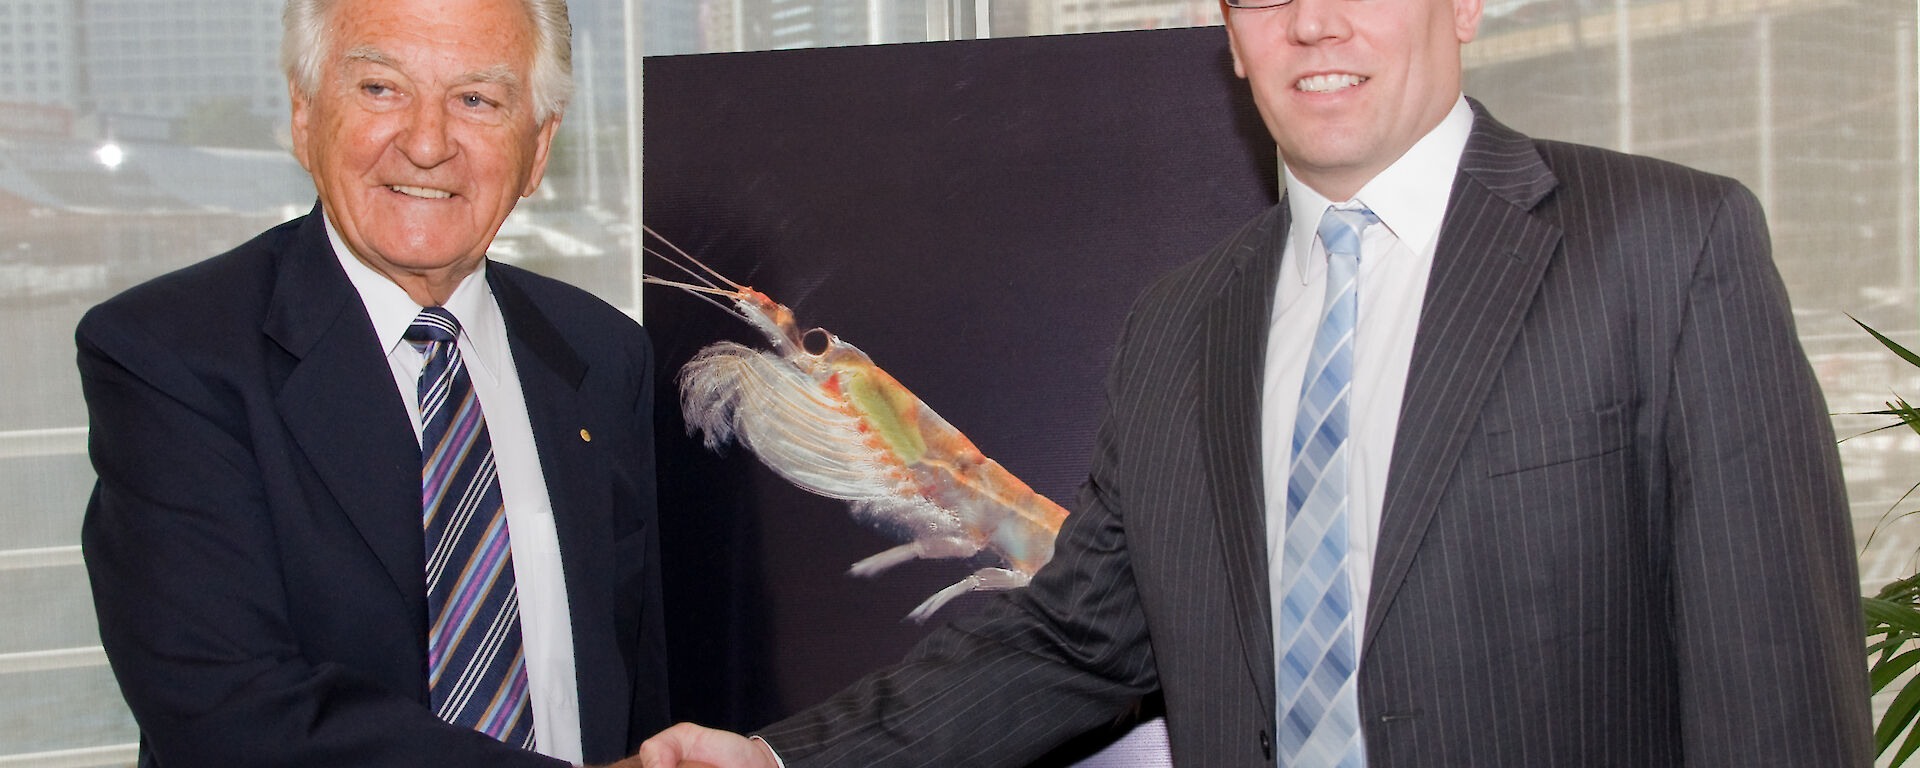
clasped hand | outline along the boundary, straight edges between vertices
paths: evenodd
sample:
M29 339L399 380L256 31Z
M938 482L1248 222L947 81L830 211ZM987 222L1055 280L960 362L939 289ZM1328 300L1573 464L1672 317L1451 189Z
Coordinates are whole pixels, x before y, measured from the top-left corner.
M764 741L748 738L732 732L707 728L690 723L680 723L663 731L644 742L635 756L617 764L611 768L780 768L781 763Z

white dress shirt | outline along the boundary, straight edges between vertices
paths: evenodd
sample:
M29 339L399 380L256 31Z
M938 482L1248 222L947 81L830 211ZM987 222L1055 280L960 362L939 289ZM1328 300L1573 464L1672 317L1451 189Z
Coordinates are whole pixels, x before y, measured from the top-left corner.
M481 405L498 467L498 480L506 512L537 751L578 765L582 752L571 624L552 507L503 318L487 283L484 264L463 280L443 306L460 322L461 330L456 343ZM334 251L367 310L418 440L423 430L417 398L417 381L426 358L402 337L422 308L402 288L357 259L328 221L327 232Z
M1373 557L1399 415L1423 298L1451 188L1474 118L1463 96L1443 121L1359 191L1352 201L1331 201L1287 171L1286 186L1291 216L1270 323L1262 395L1262 452L1271 599L1277 607L1284 599L1276 567L1284 547L1285 503L1292 457L1292 438L1300 391L1324 301L1327 256L1316 230L1327 208L1368 207L1381 220L1363 230L1357 277L1358 304L1354 342L1353 381L1348 404L1349 563L1355 591L1353 605L1357 638L1366 614Z

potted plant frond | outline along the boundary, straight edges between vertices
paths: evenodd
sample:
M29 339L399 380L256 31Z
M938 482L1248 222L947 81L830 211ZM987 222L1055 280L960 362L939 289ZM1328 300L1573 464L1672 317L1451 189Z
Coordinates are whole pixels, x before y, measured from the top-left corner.
M1920 572L1892 581L1875 595L1863 598L1871 692L1876 695L1898 683L1897 692L1875 730L1876 751L1884 757L1892 750L1890 766L1902 766L1920 747L1920 731L1913 727L1920 712L1920 675L1909 674L1920 662L1920 574ZM1878 429L1909 429L1920 435L1920 412L1897 394L1884 410L1869 413L1897 417L1900 421ZM1920 369L1920 356L1856 319L1862 328L1907 363ZM1896 507L1920 488L1917 482L1896 503Z

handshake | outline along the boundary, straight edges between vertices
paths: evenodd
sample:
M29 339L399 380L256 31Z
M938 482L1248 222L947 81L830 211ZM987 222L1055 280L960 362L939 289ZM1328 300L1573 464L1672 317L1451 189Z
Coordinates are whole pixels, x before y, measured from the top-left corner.
M784 768L783 764L764 740L748 738L732 732L707 728L690 723L681 723L663 731L644 742L636 754L607 768Z

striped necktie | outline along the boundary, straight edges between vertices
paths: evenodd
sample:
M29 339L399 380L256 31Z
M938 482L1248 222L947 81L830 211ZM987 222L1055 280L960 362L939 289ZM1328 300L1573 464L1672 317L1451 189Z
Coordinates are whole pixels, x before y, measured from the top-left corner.
M504 742L532 750L534 738L508 530L494 456L481 407L455 341L459 331L458 321L442 307L424 308L403 336L426 357L417 387L422 426L422 499L429 625L429 689L432 706L441 720L475 729Z
M1353 575L1349 570L1348 411L1352 379L1354 329L1357 313L1357 275L1361 231L1379 219L1365 209L1326 211L1317 230L1328 256L1325 302L1303 382L1292 439L1292 460L1287 491L1284 547L1279 566L1282 603L1277 618L1276 647L1282 651L1276 671L1282 765L1321 768L1364 768L1365 759L1357 706L1358 620L1353 614Z

